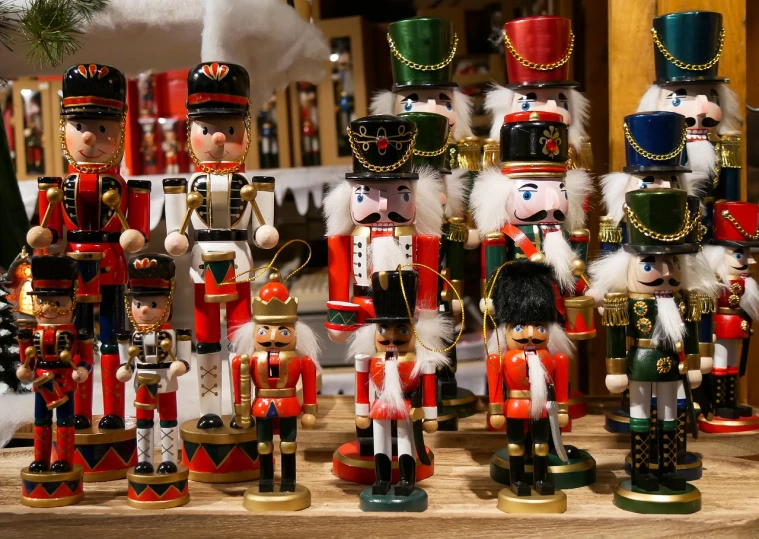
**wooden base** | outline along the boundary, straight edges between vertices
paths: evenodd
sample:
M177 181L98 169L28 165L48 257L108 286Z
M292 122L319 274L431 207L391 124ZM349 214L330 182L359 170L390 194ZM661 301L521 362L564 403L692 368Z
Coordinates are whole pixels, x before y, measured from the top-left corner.
M216 429L201 430L197 428L197 419L186 421L180 426L180 437L182 441L182 464L188 467L190 480L209 483L229 483L250 481L259 478L259 469L256 427L241 429L228 427L232 416L223 416L224 426Z
M632 512L644 514L692 514L701 510L701 492L695 487L687 483L685 492L672 492L663 487L658 492L644 492L631 486L631 481L627 478L614 488L614 504L621 509Z
M130 416L125 419L125 429L101 430L97 426L101 416L93 416L92 425L89 429L75 431L75 446L74 463L82 466L84 470L84 482L96 482L111 481L125 478L128 469L137 464L136 445L136 419Z
M630 430L629 423L630 418L629 411L618 408L614 408L605 412L605 420L604 427L607 432L618 434L629 434Z
M587 416L587 403L585 395L579 391L574 390L570 392L570 397L568 403L569 414L573 421L574 420Z
M701 479L703 470L703 463L697 454L688 452L686 454L685 462L677 466L677 469L681 476L687 481L693 481ZM625 472L629 475L631 474L632 466L632 457L628 454L625 460ZM658 470L658 462L649 462L649 468L654 472Z
M365 484L373 484L376 478L374 456L361 456L358 441L352 441L342 445L334 452L332 470L334 475L341 479L354 483ZM431 462L429 466L421 464L417 459L416 481L421 481L432 476L434 472L434 453L427 447L427 452ZM400 475L397 456L393 456L392 463L392 482L397 483L400 479Z
M82 501L84 497L83 488L83 467L75 466L73 471L64 473L45 472L41 473L30 473L28 467L23 468L21 472L22 490L21 503L27 507L48 508L62 507L76 504Z
M699 430L709 433L718 434L726 434L746 432L750 432L759 430L759 416L755 415L748 417L736 419L724 419L716 416L711 420L706 419L702 414L698 419Z
M498 499L497 508L501 511L508 513L527 513L534 514L539 513L543 514L548 513L564 513L567 509L567 497L565 493L557 489L553 495L543 496L532 490L530 496L518 496L512 492L511 488L504 488L498 494Z
M428 497L426 492L420 488L416 488L407 496L399 496L394 494L394 486L387 495L373 495L371 486L360 493L359 500L359 508L365 512L423 512L427 510L428 506Z
M470 390L459 387L456 390L456 397L449 399L443 399L441 404L438 408L438 430L445 431L454 431L458 430L458 419L469 417L475 414L477 410L477 398Z
M311 493L307 487L297 484L295 492L280 492L280 485L274 485L274 492L268 493L263 493L259 492L259 486L255 485L246 490L243 501L243 507L249 511L256 512L282 512L299 511L310 507L311 503Z
M128 487L127 494L127 503L130 507L138 509L164 509L182 506L188 503L190 499L188 484L189 469L185 466L178 464L178 471L170 474L138 474L134 473L134 468L130 468L127 474Z
M564 463L555 455L549 453L549 473L557 489L573 489L590 485L596 481L596 463L592 456L586 451L580 450L581 456ZM503 485L510 485L508 452L507 448L498 449L490 460L490 478ZM533 470L532 464L525 464L525 482L531 483Z

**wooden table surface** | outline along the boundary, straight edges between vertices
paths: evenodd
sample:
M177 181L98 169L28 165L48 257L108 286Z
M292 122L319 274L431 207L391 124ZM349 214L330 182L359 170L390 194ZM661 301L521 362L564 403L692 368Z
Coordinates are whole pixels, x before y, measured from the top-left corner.
M191 502L183 507L160 511L142 511L129 508L126 503L126 481L85 484L85 500L76 506L54 509L34 509L21 506L19 470L33 459L30 448L0 450L0 526L2 537L43 535L48 538L98 535L102 537L131 536L171 537L193 533L198 536L303 537L384 537L441 536L446 537L509 536L601 537L605 536L674 537L690 534L720 533L723 537L759 534L759 435L744 434L719 437L703 434L689 447L703 455L704 478L695 483L703 494L703 510L695 515L679 516L638 515L617 509L612 502L612 488L624 476L623 460L630 447L625 437L604 432L602 415L591 415L576 422L572 433L565 435L565 442L589 450L598 462L598 478L593 486L567 491L569 511L560 515L507 515L496 509L496 496L501 487L489 478L488 461L494 450L505 444L505 435L483 431L484 415L463 419L459 433L439 432L424 438L435 454L436 467L435 476L418 484L429 494L430 506L424 514L365 514L358 509L358 493L365 487L346 483L331 475L331 454L339 444L354 438L352 397L322 397L316 429L299 431L298 479L312 491L312 507L302 512L265 515L251 513L242 508L242 496L249 484L213 485L190 482Z

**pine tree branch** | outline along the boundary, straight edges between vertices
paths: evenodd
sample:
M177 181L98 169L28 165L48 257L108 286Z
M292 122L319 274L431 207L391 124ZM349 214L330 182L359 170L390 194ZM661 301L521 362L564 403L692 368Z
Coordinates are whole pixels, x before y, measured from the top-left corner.
M9 0L0 0L0 45L11 51L13 50L12 45L19 32L19 16L22 12Z

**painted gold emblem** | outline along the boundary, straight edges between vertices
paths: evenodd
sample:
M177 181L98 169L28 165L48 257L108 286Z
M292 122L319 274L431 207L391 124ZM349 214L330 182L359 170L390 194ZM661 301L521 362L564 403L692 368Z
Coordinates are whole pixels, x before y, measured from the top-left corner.
M748 332L750 326L748 321L746 320L742 320L741 323L741 330L744 332Z
M656 366L658 374L664 374L669 372L672 368L672 360L667 357L663 357L658 360Z
M645 316L647 314L648 308L645 302L643 301L636 301L633 307L635 314L641 317Z
M636 323L637 329L643 333L650 333L652 330L652 325L651 321L647 318L640 318Z
M684 316L686 312L686 306L684 302L682 301L681 301L678 306L679 311L681 316Z

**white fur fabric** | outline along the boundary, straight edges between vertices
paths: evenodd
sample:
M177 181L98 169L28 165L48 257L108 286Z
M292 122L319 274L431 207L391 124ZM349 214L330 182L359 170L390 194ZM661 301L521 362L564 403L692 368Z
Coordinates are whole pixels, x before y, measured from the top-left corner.
M394 106L396 95L395 93L389 90L382 90L374 93L372 97L369 109L370 115L394 115Z
M420 179L410 182L416 203L416 216L414 224L418 234L440 236L443 217L443 207L441 201L441 196L443 189L441 175L429 166L425 166L416 169Z
M749 277L744 280L745 289L739 305L749 316L754 321L759 320L759 287L754 279Z
M375 340L376 324L367 324L356 330L350 338L346 359L346 362L353 362L356 355L366 354L372 356L376 353Z
M690 181L697 183L699 176L705 176L710 180L714 178L716 173L715 166L716 159L715 148L708 140L701 140L686 143L687 165L696 175Z
M543 254L545 255L547 264L552 268L554 277L561 290L572 290L575 278L572 272L572 260L576 257L562 231L547 233L544 238Z
M328 194L324 197L322 209L326 222L326 237L350 234L355 225L352 220L350 212L350 199L352 192L352 187L349 181L344 179L337 179L331 183L328 189Z
M651 85L646 91L640 101L636 112L646 112L658 110L658 102L661 89L658 85Z
M530 418L535 419L540 418L545 410L545 406L547 401L547 385L549 380L549 376L537 352L536 353L526 354L528 366L528 374L530 385Z
M564 354L571 358L575 355L576 348L575 344L571 341L562 327L562 326L557 323L553 322L548 325L548 349L551 354Z
M499 350L501 355L507 350L506 341L506 333L505 324L499 324L491 333L490 337L488 338L487 345L488 354L499 354ZM549 337L550 339L550 332Z
M444 208L444 216L447 218L458 216L463 216L465 209L464 204L467 193L467 185L464 177L468 171L463 168L456 168L449 174L442 175L442 179L445 187L446 201Z
M295 323L296 341L296 347L295 352L300 357L309 357L315 364L320 372L321 368L319 361L322 348L319 339L311 328L303 322L299 321ZM253 355L255 352L254 348L255 322L248 322L236 328L233 335L232 342L232 350L237 354L242 354Z
M585 203L591 193L593 187L590 175L584 170L569 170L564 181L567 190L568 202L568 210L564 224L569 230L573 230L585 227L587 216L585 208Z
M590 289L591 295L597 303L602 302L606 293L613 292L624 292L627 288L627 277L629 265L634 257L634 254L628 252L623 249L620 249L613 253L605 255L593 261L588 268L588 273L590 277L591 285Z
M404 251L394 237L390 236L385 236L371 239L370 250L371 271L374 273L382 271L395 271L399 265L407 264L407 260Z
M378 393L376 400L385 404L392 412L399 413L405 417L408 413L405 403L398 367L399 361L384 361L384 381L382 387L375 387ZM372 385L374 383L372 378Z
M504 116L510 112L514 96L514 91L494 83L490 87L486 92L485 97L484 108L492 117L491 121L490 138L500 142L500 131L503 124Z
M453 104L456 117L453 133L453 140L458 141L465 137L469 137L473 136L471 126L472 104L471 97L463 93L456 88L453 93Z
M575 89L569 89L569 110L571 118L571 123L568 129L569 144L576 149L580 150L584 138L587 137L587 130L589 126L590 114L590 103L587 97L582 93Z
M682 341L685 335L685 326L676 303L674 297L656 297L657 315L652 337L653 344L656 346L663 346L668 348L674 350L677 342Z
M600 179L604 204L606 211L606 216L610 218L614 226L618 226L624 217L624 209L625 197L627 190L627 185L631 175L623 172L617 172L604 175Z
M717 276L710 266L709 262L703 252L698 252L680 256L682 277L681 281L683 289L694 290L707 295L711 298L716 300L721 292L726 286L721 284Z
M719 278L724 285L728 285L730 280L730 274L725 259L727 248L719 245L708 245L704 247L703 253L707 260L711 269Z
M450 317L443 316L435 311L420 311L415 326L417 335L421 341L416 343L416 363L412 372L412 376L417 376L421 374L433 374L437 369L448 365L449 361L447 353L435 352L431 351L445 349L454 337L454 327Z
M506 209L510 197L514 195L515 189L514 183L497 168L491 167L480 172L475 179L470 198L470 205L477 228L483 238L487 233L500 230L509 221Z

